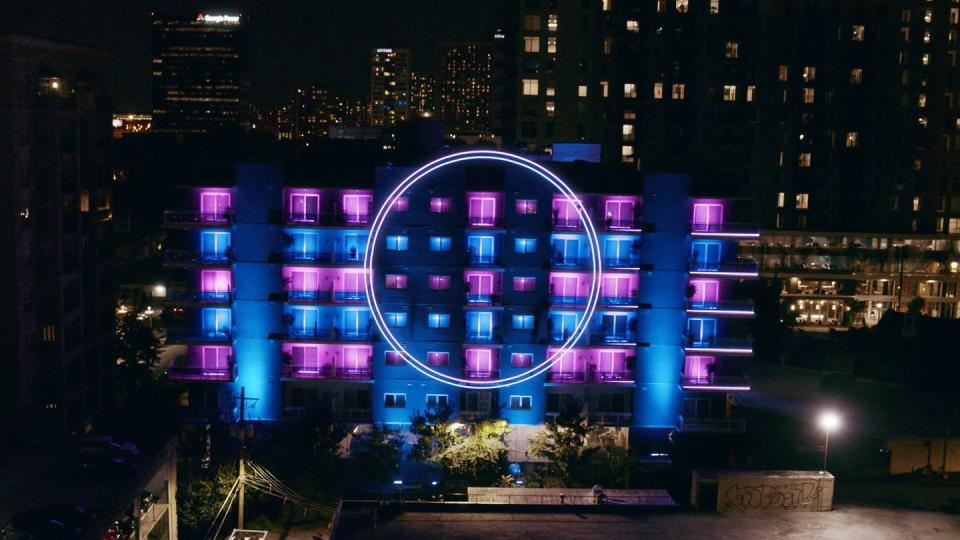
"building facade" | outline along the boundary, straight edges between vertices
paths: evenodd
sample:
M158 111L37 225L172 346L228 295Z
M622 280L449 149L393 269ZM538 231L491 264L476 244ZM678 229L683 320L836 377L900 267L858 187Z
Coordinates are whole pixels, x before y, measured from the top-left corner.
M454 135L481 135L492 136L494 129L492 116L493 74L494 49L491 45L480 43L447 43L440 46L441 68L438 84L440 117L448 133Z
M201 133L242 127L245 120L245 85L242 78L242 38L246 21L239 15L202 13L189 17L170 17L153 14L153 54L152 67L153 99L153 130L158 132L179 133Z
M256 403L252 416L268 419L322 410L345 422L407 424L415 413L447 406L462 422L501 417L516 425L539 425L570 405L579 405L592 422L657 435L679 428L690 431L738 430L743 424L725 408L727 392L749 390L740 364L753 350L743 322L754 314L749 302L738 300L737 283L756 276L756 265L736 259L737 238L757 231L724 225L735 211L722 199L690 199L687 176L647 174L641 192L639 176L632 194L585 194L579 200L597 232L602 260L599 303L582 336L550 368L521 384L481 387L483 383L521 375L544 364L569 337L582 318L590 286L591 252L575 206L522 166L490 162L452 166L403 193L378 231L373 287L384 323L412 355L437 372L465 381L460 389L424 375L385 342L368 308L363 262L373 216L392 189L414 169L389 167L379 170L375 186L331 188L283 185L282 170L271 166L239 166L234 186L192 190L191 210L169 212L165 222L182 237L168 240L167 264L184 268L191 290L169 292L170 300L186 307L183 328L169 328L167 339L188 344L188 353L168 368L169 378L192 381L191 406L229 416L240 385Z
M410 86L411 62L409 49L378 48L372 51L371 56L370 117L370 126L389 128L397 123L409 120L410 108Z

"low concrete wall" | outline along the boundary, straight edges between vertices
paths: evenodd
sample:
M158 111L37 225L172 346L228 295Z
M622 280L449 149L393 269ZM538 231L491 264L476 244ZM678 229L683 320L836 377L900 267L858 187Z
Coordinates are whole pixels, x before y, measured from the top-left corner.
M592 489L542 488L502 488L468 487L468 502L475 504L510 504L533 505L595 505L599 502ZM633 490L603 489L604 500L602 504L613 505L656 506L675 506L675 503L666 490Z
M736 511L831 511L834 488L834 477L830 473L815 471L695 471L693 475L691 497L691 504L700 509L724 512Z

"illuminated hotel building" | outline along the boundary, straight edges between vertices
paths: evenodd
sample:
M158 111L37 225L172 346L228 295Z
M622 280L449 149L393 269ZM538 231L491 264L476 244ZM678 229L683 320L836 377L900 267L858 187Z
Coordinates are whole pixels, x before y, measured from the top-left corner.
M409 118L410 110L410 51L406 49L377 48L371 52L370 125L374 127L391 127L397 123L405 121Z
M178 133L202 133L240 127L242 122L244 84L241 79L242 69L241 42L245 21L239 14L201 13L187 18L168 17L153 14L153 57L152 70L153 92L153 130L157 132Z
M475 134L490 135L493 130L491 111L491 104L493 88L493 61L494 51L491 45L477 43L441 44L441 74L438 82L440 115L448 134Z
M270 165L239 165L232 186L191 189L188 210L167 212L166 264L184 269L188 288L168 291L170 302L185 308L183 319L168 329L168 341L187 344L187 353L168 367L168 378L191 382L190 405L197 415L232 418L240 386L255 403L248 416L271 420L323 410L344 422L406 424L415 412L445 406L462 422L501 416L512 424L536 426L571 404L580 403L592 423L629 428L639 435L670 431L742 431L743 424L726 406L726 393L750 389L740 366L753 352L745 325L753 315L752 305L738 296L739 281L757 276L754 263L736 259L736 239L756 235L756 228L728 225L742 210L730 200L689 198L687 176L668 174L628 175L609 180L635 194L586 193L579 199L596 232L602 264L597 307L579 339L550 368L517 385L461 389L423 375L392 349L375 323L367 303L363 262L373 216L387 196L413 169L390 167L378 169L375 185L318 188L308 184L286 185L281 167ZM403 193L378 231L372 285L384 324L409 352L433 370L470 385L534 372L574 333L589 298L592 262L586 232L573 204L526 169L514 164L468 163L449 166ZM569 180L596 190L600 181Z

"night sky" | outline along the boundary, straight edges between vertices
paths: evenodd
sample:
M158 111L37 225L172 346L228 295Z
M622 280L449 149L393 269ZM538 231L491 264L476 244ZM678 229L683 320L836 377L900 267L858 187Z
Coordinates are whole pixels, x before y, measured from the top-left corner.
M105 69L115 110L121 112L148 112L150 108L150 10L168 13L217 12L217 6L232 6L222 11L242 12L249 17L248 60L252 102L275 103L298 85L317 83L351 97L359 97L368 93L370 49L377 47L408 47L412 49L415 70L432 67L436 59L436 45L442 41L480 40L490 36L497 25L495 6L501 1L385 0L252 0L215 4L176 0L2 0L0 11L0 32L21 33L89 46L112 52L115 60Z

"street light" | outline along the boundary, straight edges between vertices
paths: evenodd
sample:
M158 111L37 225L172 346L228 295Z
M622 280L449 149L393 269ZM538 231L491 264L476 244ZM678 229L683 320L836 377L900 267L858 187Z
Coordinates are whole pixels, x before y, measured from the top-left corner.
M826 471L827 459L829 444L829 437L831 432L835 431L840 427L842 420L840 416L836 411L830 410L821 413L818 420L819 427L825 432L825 439L823 465L823 470Z

